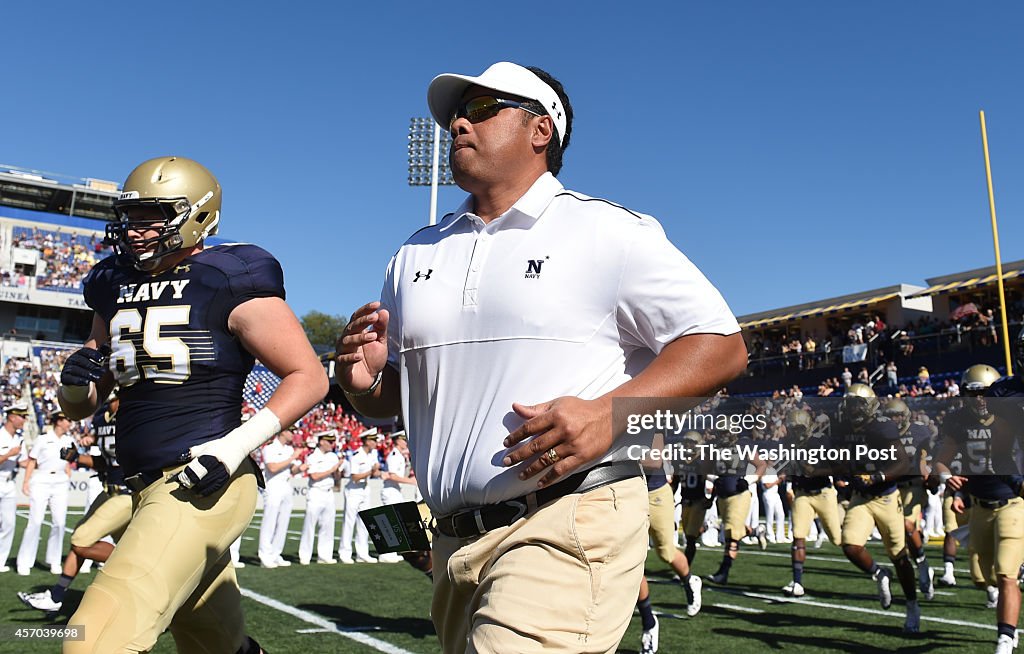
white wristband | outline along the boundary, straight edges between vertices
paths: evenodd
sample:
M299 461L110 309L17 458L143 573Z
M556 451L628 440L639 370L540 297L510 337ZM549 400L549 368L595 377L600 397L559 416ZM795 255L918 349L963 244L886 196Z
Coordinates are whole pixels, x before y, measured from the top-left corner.
M281 424L277 416L269 409L264 407L247 421L220 439L198 446L202 451L197 454L194 447L191 455L195 458L200 454L212 454L226 465L230 473L234 472L249 453L256 449L275 435L281 431Z
M939 473L940 482L944 484L945 483L949 481L949 479L951 479L953 475L951 473L945 472L943 473Z

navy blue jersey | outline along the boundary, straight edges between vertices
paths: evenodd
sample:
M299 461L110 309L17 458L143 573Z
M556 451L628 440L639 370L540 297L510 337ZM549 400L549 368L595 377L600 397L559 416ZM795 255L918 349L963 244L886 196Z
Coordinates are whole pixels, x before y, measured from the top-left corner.
M125 476L116 456L116 438L117 414L111 413L108 407L104 407L92 417L92 429L103 463L95 467L101 482L108 484L123 485Z
M704 474L704 463L698 459L691 462L679 461L675 462L673 473L678 480L678 484L680 488L681 498L685 500L702 500L706 498L705 488L706 484L706 478Z
M931 447L931 431L923 424L916 422L912 422L905 433L900 435L899 439L912 463L912 468L915 473L919 473L921 457L928 453ZM922 478L920 474L909 474L901 477L900 481L905 481Z
M713 462L713 469L719 475L714 484L716 495L720 497L729 497L748 490L749 485L744 476L747 472L749 461L739 454L757 443L747 438L738 438L733 446L728 448L732 455L731 460L717 460Z
M888 450L894 444L901 448L898 428L894 422L883 416L877 416L863 425L854 425L850 420L839 420L832 431L832 439L837 447L849 449L853 454L857 445L864 445L876 451ZM857 475L879 472L892 465L893 461L880 461L874 462L867 460L858 461L852 457L849 480L854 490L872 496L881 496L894 491L896 487L896 479L887 479L881 482L870 484L863 482Z
M818 491L830 486L832 482L829 476L811 476L793 475L788 477L794 491L802 491L809 492Z
M114 256L97 263L84 282L84 297L89 306L108 324L112 351L109 365L120 386L118 457L126 475L173 465L191 447L223 436L240 424L242 388L255 359L228 330L228 317L237 306L253 298L285 297L282 269L276 259L259 247L242 243L207 248L155 276L118 263Z

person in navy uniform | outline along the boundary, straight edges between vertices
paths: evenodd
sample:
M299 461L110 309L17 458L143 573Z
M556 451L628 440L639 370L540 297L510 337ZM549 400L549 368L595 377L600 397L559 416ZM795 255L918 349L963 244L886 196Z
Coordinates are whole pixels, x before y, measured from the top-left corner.
M221 187L202 165L182 157L162 157L143 162L130 174L114 207L119 220L109 225L107 237L116 254L98 263L84 281L84 299L95 312L91 334L84 347L67 358L61 377L60 403L70 417L89 417L115 382L120 386L118 458L133 496L133 517L120 542L84 596L70 624L85 624L85 640L64 643L64 652L150 651L163 629L170 628L180 653L261 652L257 643L246 635L238 588L228 550L248 524L255 510L258 471L248 454L309 411L327 392L327 378L299 323L286 303L282 269L273 256L255 245L241 244L204 247L204 238L216 232L220 219ZM282 380L264 408L245 423L241 423L242 388L256 357Z
M935 457L935 472L946 484L947 492L955 493L952 506L955 513L962 514L966 511L965 500L970 499L969 527L972 577L979 588L995 587L999 590L995 603L998 636L996 652L1013 652L1017 641L1016 629L1020 607L1021 595L1018 583L1018 574L1024 559L1024 480L1013 452L1021 446L1023 415L1020 400L1024 395L1024 383L1019 376L1024 360L1023 331L1016 342L1015 364L1018 375L996 379L999 373L989 366L973 365L963 375L964 407L949 416L943 423L940 444ZM953 475L950 466L961 453L961 474Z
M847 558L859 569L871 575L877 585L880 604L885 610L891 606L891 572L877 564L865 546L873 529L877 527L888 554L892 561L907 601L904 633L919 632L920 616L915 573L907 548L902 506L896 480L910 469L911 461L900 441L898 428L895 423L879 413L880 405L872 387L858 383L850 386L840 404L838 420L832 434L836 446L850 449L852 463L842 463L837 468L847 475L846 481L852 489L852 497L842 524L842 548ZM856 446L863 446L876 453L876 460L856 456Z
M923 509L927 504L927 492L925 488L925 477L928 473L927 461L932 449L932 433L923 423L913 421L909 407L903 400L897 398L886 401L883 409L884 415L896 424L899 431L900 441L912 463L911 474L902 476L896 483L900 490L905 522L906 540L909 552L917 567L919 587L926 600L931 600L934 596L934 572L927 562L925 547L926 540L921 528L921 520Z

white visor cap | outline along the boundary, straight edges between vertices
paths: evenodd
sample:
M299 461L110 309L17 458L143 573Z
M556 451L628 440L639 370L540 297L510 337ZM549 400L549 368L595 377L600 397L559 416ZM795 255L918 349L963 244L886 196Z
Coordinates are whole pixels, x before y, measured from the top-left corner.
M553 121L557 131L560 144L564 142L566 127L566 114L557 93L532 72L523 66L508 62L499 62L494 64L477 77L447 73L435 77L429 85L427 101L433 118L443 129L448 130L450 120L466 89L474 85L487 89L509 94L539 102Z

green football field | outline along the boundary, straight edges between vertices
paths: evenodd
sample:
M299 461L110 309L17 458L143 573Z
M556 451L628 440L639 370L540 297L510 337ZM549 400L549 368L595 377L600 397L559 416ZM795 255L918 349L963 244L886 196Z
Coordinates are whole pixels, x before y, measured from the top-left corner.
M922 633L914 638L902 635L903 598L894 579L894 607L884 612L876 601L874 582L847 563L838 549L827 544L820 550L809 549L804 578L807 597L790 601L779 591L790 579L788 545L779 544L762 553L757 547L744 546L725 589L705 583L704 610L694 618L686 617L684 591L671 581L671 571L652 554L647 558L653 605L660 616L660 652L858 652L885 651L922 652L990 652L995 648L994 610L985 608L985 594L970 586L963 555L957 561L958 587L939 589L933 601L922 601ZM429 617L430 584L424 576L405 564L314 565L261 570L255 559L259 513L243 539L242 558L249 566L237 571L250 633L272 654L359 653L426 653L439 651ZM20 590L43 590L55 580L41 565L27 577L16 576L12 567L26 513L19 509L18 530L10 563L13 572L0 574L0 623L6 633L13 627L29 627L67 622L94 573L80 576L70 590L60 613L50 617L22 605L14 593ZM60 651L54 641L0 640L0 652L25 653ZM703 576L715 571L721 558L721 548L699 548L693 570ZM635 615L622 642L620 652L638 652L640 645L640 621ZM295 563L302 515L296 513L284 555ZM154 652L175 652L171 636L163 635ZM939 548L928 547L933 567L941 567ZM557 611L557 594L536 608ZM871 546L877 558L882 556L877 546ZM70 525L81 516L72 515Z

